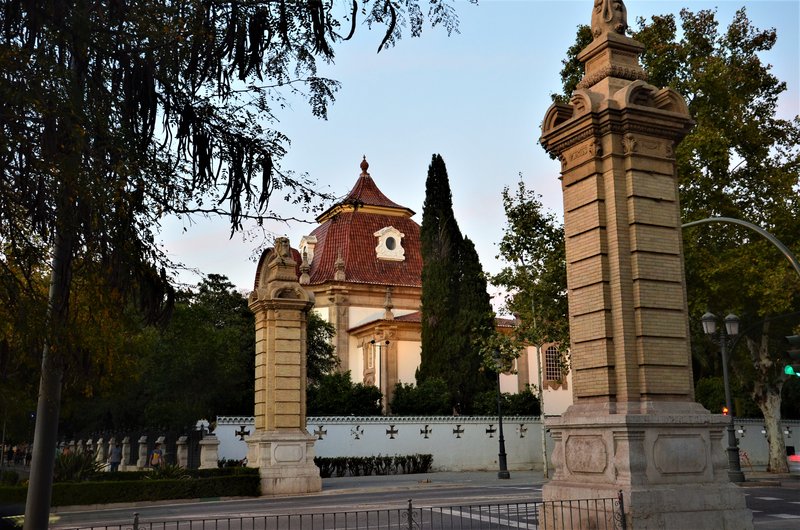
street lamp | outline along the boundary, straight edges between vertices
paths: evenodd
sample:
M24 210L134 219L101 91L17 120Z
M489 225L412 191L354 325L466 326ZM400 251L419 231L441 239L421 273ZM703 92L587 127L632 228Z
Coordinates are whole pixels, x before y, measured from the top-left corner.
M733 412L729 382L728 369L728 338L734 339L739 333L739 318L733 314L729 314L724 319L724 326L720 329L718 340L721 350L723 370L723 379L726 403L729 417L729 423L727 427L728 437L728 474L731 482L744 482L745 478L741 469L738 441L735 435ZM717 316L708 312L701 317L704 331L713 340L716 333L717 323Z
M500 381L501 363L500 352L496 351L493 355L493 358L497 375L497 401L498 419L499 441L499 464L498 479L510 479L510 474L507 468L507 458L504 439L502 416L501 400Z

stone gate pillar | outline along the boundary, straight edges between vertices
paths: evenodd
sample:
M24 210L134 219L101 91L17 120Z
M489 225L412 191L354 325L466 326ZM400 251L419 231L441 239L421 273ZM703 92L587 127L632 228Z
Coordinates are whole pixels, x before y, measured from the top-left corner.
M260 468L262 495L309 493L322 490L319 470L314 463L314 438L306 432L306 332L307 314L315 302L313 295L301 287L298 281L297 262L286 238L278 238L274 248L264 252L258 266L254 290L249 297L249 307L255 314L256 336L255 367L255 432L247 438L248 450L248 466Z
M578 57L585 65L585 75L568 104L552 104L543 121L541 145L560 159L564 209L574 403L561 418L546 421L555 442L553 454L554 479L543 487L544 500L610 498L623 491L629 528L752 528L752 519L740 490L728 481L722 438L727 418L712 414L694 402L687 304L674 148L693 126L684 99L675 91L649 85L637 59L644 45L625 36L627 18L622 1L596 0L592 18L593 41ZM551 514L547 526L561 528L558 514Z

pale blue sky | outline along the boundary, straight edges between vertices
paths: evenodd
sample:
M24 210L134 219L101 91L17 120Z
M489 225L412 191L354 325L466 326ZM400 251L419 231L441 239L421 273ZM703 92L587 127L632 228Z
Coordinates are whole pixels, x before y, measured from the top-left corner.
M307 106L300 102L278 114L282 122L276 126L293 140L283 168L309 172L321 187L340 196L348 192L358 177L361 156L366 154L373 179L389 198L418 212L414 219L421 222L425 178L432 153L441 153L447 165L453 196L454 210L462 232L474 241L485 270L495 273L502 264L495 258L504 220L500 195L504 186L514 186L521 171L527 185L542 195L545 206L561 214L561 199L558 166L538 144L540 122L550 104L550 93L559 91L561 62L567 49L574 41L576 25L589 23L593 1L484 0L477 6L457 1L461 33L448 38L442 29L426 30L420 39L405 38L395 47L375 54L383 33L363 27L354 40L338 45L335 65L319 73L341 81L342 87L326 121L313 118ZM789 86L781 101L781 117L790 118L800 113L800 0L767 1L691 1L677 2L628 0L626 4L631 26L638 16L675 13L685 6L694 11L717 7L721 27L726 28L736 10L745 4L752 23L759 28L777 28L778 45L762 59L775 66L773 72ZM197 222L184 232L182 223L166 222L162 239L171 258L203 272L225 274L240 288L252 289L255 265L250 259L254 248L263 242L260 238L245 240L238 235L230 239L226 220ZM275 234L289 236L294 246L314 227L313 223L269 226ZM179 276L182 282L194 284L200 279L187 271ZM300 215L286 206L283 213Z

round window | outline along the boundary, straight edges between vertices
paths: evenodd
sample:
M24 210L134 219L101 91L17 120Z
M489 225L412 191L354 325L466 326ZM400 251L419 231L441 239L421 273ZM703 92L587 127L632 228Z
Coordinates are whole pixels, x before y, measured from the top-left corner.
M385 242L385 245L388 250L394 250L396 246L396 242L395 238L391 237L388 237Z

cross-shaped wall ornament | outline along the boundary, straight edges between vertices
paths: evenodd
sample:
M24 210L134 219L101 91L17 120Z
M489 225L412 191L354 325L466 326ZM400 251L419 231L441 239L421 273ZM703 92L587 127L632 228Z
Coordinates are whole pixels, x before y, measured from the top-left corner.
M319 425L318 427L313 433L317 438L319 440L323 440L324 436L327 434L327 430L323 429L323 425Z
M498 430L492 425L494 424L489 424L489 426L486 430L486 433L489 434L489 438L493 438L494 433Z
M432 429L426 424L424 429L420 429L420 434L426 439L428 439L430 434L432 433Z
M524 438L526 433L528 429L525 425L521 423L516 430L519 434L520 438Z
M399 431L395 429L395 425L390 425L390 428L386 430L387 437L388 435L390 439L395 439L395 435L397 435Z
M250 434L250 431L246 429L244 425L242 425L239 430L234 433L242 442L244 439L244 437Z
M363 434L364 432L363 428L362 428L358 425L354 426L356 427L351 428L351 434L355 440L359 440Z
M457 424L455 428L453 430L453 434L455 434L457 438L461 439L461 434L465 433L463 428L462 428L460 424Z

